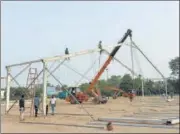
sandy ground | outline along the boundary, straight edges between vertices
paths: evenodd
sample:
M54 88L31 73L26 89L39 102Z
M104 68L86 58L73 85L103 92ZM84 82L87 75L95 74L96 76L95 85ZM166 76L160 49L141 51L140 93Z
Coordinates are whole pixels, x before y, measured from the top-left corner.
M1 105L1 132L6 133L46 133L62 133L66 132L79 133L137 133L145 133L149 132L154 133L179 133L178 129L157 128L143 127L119 126L114 126L114 130L110 132L105 129L101 128L92 128L76 126L71 125L86 125L93 120L88 116L83 114L87 114L79 105L73 105L68 103L63 100L58 100L57 103L56 110L57 114L53 115L49 115L45 117L40 113L38 118L30 117L30 109L26 107L25 118L25 122L32 122L31 124L19 122L19 115L18 106L14 106L11 110L8 115L3 114L4 112L4 105ZM132 104L127 98L121 97L115 100L110 98L107 104L97 105L92 104L90 101L82 105L90 114L92 114L94 119L101 117L114 117L118 118L126 116L134 116L135 113L140 112L149 112L150 114L143 118L150 118L152 117L151 113L166 112L171 113L179 112L179 97L175 97L175 100L171 102L165 102L162 98L158 97L145 97L142 102L141 97L136 97ZM70 114L81 114L83 115L72 115ZM40 123L42 124L35 124Z

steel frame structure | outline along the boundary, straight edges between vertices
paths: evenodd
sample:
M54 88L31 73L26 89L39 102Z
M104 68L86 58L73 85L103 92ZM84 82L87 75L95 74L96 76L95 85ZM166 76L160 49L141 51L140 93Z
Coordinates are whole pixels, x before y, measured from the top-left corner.
M10 92L11 82L14 81L15 81L16 84L20 86L21 85L17 82L16 78L26 70L31 64L36 63L41 63L43 64L43 68L39 73L37 77L34 79L36 79L41 75L39 74L43 73L43 112L45 116L46 112L45 114L46 108L46 97L47 83L47 79L50 75L54 77L54 78L58 83L62 85L62 84L53 74L53 72L57 70L61 64L65 61L65 59L74 57L83 55L92 53L102 51L98 48L94 48L96 49L85 50L80 52L71 53L68 55L60 55L52 57L41 58L41 59L25 62L20 63L16 64L8 65L6 67L7 76L6 77L6 104L5 113L8 113L13 106L17 103L18 100L15 101L11 107L9 107L10 97ZM53 71L49 71L48 68L47 67L47 63L53 61L57 61L59 60L63 60L63 62L56 67ZM26 65L26 67L21 70L17 75L13 77L11 74L11 68L19 66L21 66L22 65ZM118 45L112 45L110 46L106 46L106 48L112 48ZM49 72L49 76L47 73ZM127 43L126 45L128 45ZM29 85L31 85L30 83Z
M64 61L68 58L70 58L88 54L102 51L102 49L98 48L94 48L96 49L91 49L73 53L71 53L68 55L60 55L52 57L41 58L41 59L25 62L6 66L7 75L6 80L6 109L5 107L6 113L10 110L9 105L10 93L11 81L14 80L19 86L19 84L16 80L17 77L23 72L33 63L41 63L43 64L43 68L38 75L36 79L40 76L41 73L43 73L43 114L46 115L46 98L47 82L47 78L51 75L58 83L62 85L62 84L52 73L58 69L60 65L62 65ZM132 53L132 48L134 48L138 50L148 61L156 70L162 77L165 81L166 81L165 77L163 75L157 68L147 57L137 45L131 40L132 44L131 45L127 44L122 44L106 46L103 46L103 52L106 52L104 53L109 54L107 50L108 49L118 46L126 45L131 47L131 51ZM11 72L11 68L16 66L20 66L22 65L27 65L24 69L19 72L15 77L12 77ZM47 63L53 61L60 61L58 60L63 60L54 70L50 71L47 67ZM139 75L135 73L133 69L133 60L132 62L132 69L125 65L119 60L115 57L114 58L114 59L133 74L133 79L135 74L137 76ZM143 81L142 82L142 91L144 97ZM73 98L77 101L74 96L67 91ZM83 109L87 112L86 113L90 115L87 110ZM167 94L167 85L166 87L166 96ZM133 59L133 57L131 57L132 61ZM49 75L47 74L48 72L49 74ZM15 104L17 102L16 100ZM82 104L81 105L82 107Z

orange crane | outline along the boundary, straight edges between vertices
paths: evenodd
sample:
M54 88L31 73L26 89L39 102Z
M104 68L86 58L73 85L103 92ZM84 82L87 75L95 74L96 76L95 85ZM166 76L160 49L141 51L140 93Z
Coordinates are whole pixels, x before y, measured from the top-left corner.
M128 93L119 88L115 87L111 87L108 86L104 88L108 90L113 90L114 92L113 97L112 95L113 99L116 99L118 97L119 93L123 93L122 94L123 97L127 97L132 98L130 97L134 98L135 97L135 93L134 93L131 91L128 92Z
M115 47L110 54L108 58L100 69L99 71L92 81L91 83L90 81L90 87L89 85L88 91L92 91L91 92L95 98L95 100L94 98L95 103L103 103L101 104L107 103L108 99L105 97L101 96L100 91L99 89L95 88L95 86L98 80L104 71L110 63L115 55L119 49L120 49L121 45L119 45ZM124 42L127 38L128 36L132 37L132 30L128 29L124 36L123 37L118 43L119 44L124 43Z
M114 92L113 97L112 95L113 99L116 99L118 96L120 92L121 94L122 92L123 96L127 97L128 95L126 92L121 89L115 87L110 87L108 86L104 88L108 90L113 90Z

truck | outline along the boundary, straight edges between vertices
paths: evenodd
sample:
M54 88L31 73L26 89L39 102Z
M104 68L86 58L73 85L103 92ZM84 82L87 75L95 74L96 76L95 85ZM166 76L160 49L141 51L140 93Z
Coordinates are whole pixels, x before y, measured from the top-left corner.
M80 103L87 102L89 98L89 96L85 93L81 91L79 87L69 87L67 91L72 95L68 95L66 98L66 101L71 103L72 104L77 104L79 102Z

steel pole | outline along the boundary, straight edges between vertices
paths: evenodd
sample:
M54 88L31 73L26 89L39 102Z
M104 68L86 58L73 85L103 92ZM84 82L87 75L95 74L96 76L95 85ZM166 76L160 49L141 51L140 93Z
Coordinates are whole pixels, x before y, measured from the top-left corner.
M167 87L167 79L166 78L164 79L165 85L166 96L168 99Z
M47 69L46 71L47 67L47 63L43 61L43 114L46 115L46 105L47 91Z
M138 51L139 49L139 51L144 57L153 67L161 76L163 79L165 83L165 86L166 84L167 86L166 78L164 76L161 72L149 59L139 47L133 42L133 44ZM167 87L166 85L165 87L166 93L166 97L167 95Z
M132 37L130 37L131 42L130 45L131 59L132 69L132 73L133 85L133 89L134 87L134 65L133 52L133 44Z
M142 96L144 99L144 80L143 76L141 80L142 84Z
M11 78L10 75L10 67L6 67L7 72L6 83L6 107L5 112L6 114L9 108L10 94Z

